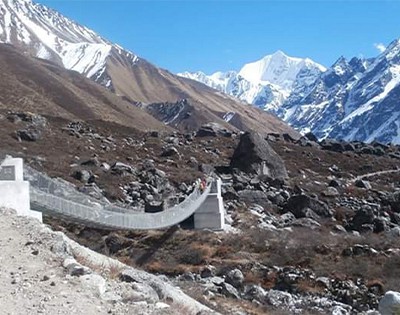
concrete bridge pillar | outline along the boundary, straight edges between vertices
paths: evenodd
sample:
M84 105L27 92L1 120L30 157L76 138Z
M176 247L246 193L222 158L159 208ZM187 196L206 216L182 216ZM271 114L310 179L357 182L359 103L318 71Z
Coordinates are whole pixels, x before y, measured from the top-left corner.
M30 210L30 189L29 182L23 179L23 158L14 158L8 157L1 163L0 170L0 206L16 210L18 215L32 217L42 221L42 213Z
M225 213L222 196L221 195L221 179L216 179L212 184L210 192L206 199L200 207L195 211L194 216L194 229L204 229L206 228L216 230L222 230L224 227L224 217Z

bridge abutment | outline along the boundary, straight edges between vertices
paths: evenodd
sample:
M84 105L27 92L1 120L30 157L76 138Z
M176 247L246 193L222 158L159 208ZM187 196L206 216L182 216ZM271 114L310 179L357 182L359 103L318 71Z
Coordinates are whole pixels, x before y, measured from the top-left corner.
M220 179L216 179L212 184L210 192L205 200L199 208L195 211L194 216L194 229L203 229L222 230L224 227L225 213L222 196L221 195L221 185L222 181Z
M29 182L23 180L23 160L20 158L12 158L8 157L1 163L0 176L0 206L16 210L18 215L32 217L42 221L42 213L30 210L30 191Z

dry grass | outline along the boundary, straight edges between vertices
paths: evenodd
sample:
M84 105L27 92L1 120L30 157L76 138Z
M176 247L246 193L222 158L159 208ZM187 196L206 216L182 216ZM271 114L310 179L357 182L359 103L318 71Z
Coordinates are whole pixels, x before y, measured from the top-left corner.
M89 268L93 271L106 277L113 280L118 279L121 273L125 268L121 266L118 264L106 264L108 265L95 263L87 257L83 255L75 254L74 257L77 262L83 266L85 266Z

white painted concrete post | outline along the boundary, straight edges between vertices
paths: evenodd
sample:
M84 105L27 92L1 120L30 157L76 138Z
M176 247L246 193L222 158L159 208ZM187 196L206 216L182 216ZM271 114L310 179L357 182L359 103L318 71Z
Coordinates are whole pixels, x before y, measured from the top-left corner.
M8 157L1 163L0 176L0 206L16 210L18 215L32 217L42 221L42 213L40 212L30 210L30 199L29 182L23 180L23 160L20 158L12 158Z
M224 227L224 217L225 213L222 196L221 195L221 179L216 179L213 183L209 194L204 202L194 214L194 229L204 229L206 228L216 230L222 230Z

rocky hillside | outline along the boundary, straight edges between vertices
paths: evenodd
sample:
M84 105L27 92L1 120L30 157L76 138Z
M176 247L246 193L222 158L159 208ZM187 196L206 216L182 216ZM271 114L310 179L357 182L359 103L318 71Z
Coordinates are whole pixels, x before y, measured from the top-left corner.
M184 200L196 178L209 175L222 177L224 202L227 211L226 230L222 232L185 230L193 225L190 220L168 230L152 231L120 231L98 230L50 217L44 218L52 227L63 231L83 245L133 266L155 273L168 275L170 280L195 299L220 313L229 314L240 311L250 314L312 313L321 314L366 314L378 308L381 297L388 290L399 291L399 253L398 238L400 229L399 210L400 173L397 166L400 158L400 146L326 140L319 143L311 134L297 140L286 134L242 134L211 123L190 134L173 131L144 133L132 128L101 120L84 122L27 113L1 111L0 133L3 152L24 158L27 164L53 177L60 177L72 183L71 189L77 189L96 198L106 198L132 212L152 207L163 210L163 205Z
M186 98L192 106L189 116L194 120L199 120L192 129L206 122L232 123L237 128L246 130L255 129L266 131L294 132L290 128L273 116L253 108L244 108L237 101L201 84L176 76L165 70L156 67L152 64L115 44L111 43L92 31L74 22L55 11L29 0L18 1L12 0L2 0L0 4L1 9L0 14L0 41L14 45L19 50L40 58L49 60L54 63L67 69L74 70L102 85L132 104L142 103L143 106L153 103L167 102L174 103ZM227 121L226 115L236 115L235 119ZM184 127L191 124L183 123ZM168 119L173 120L173 116Z

